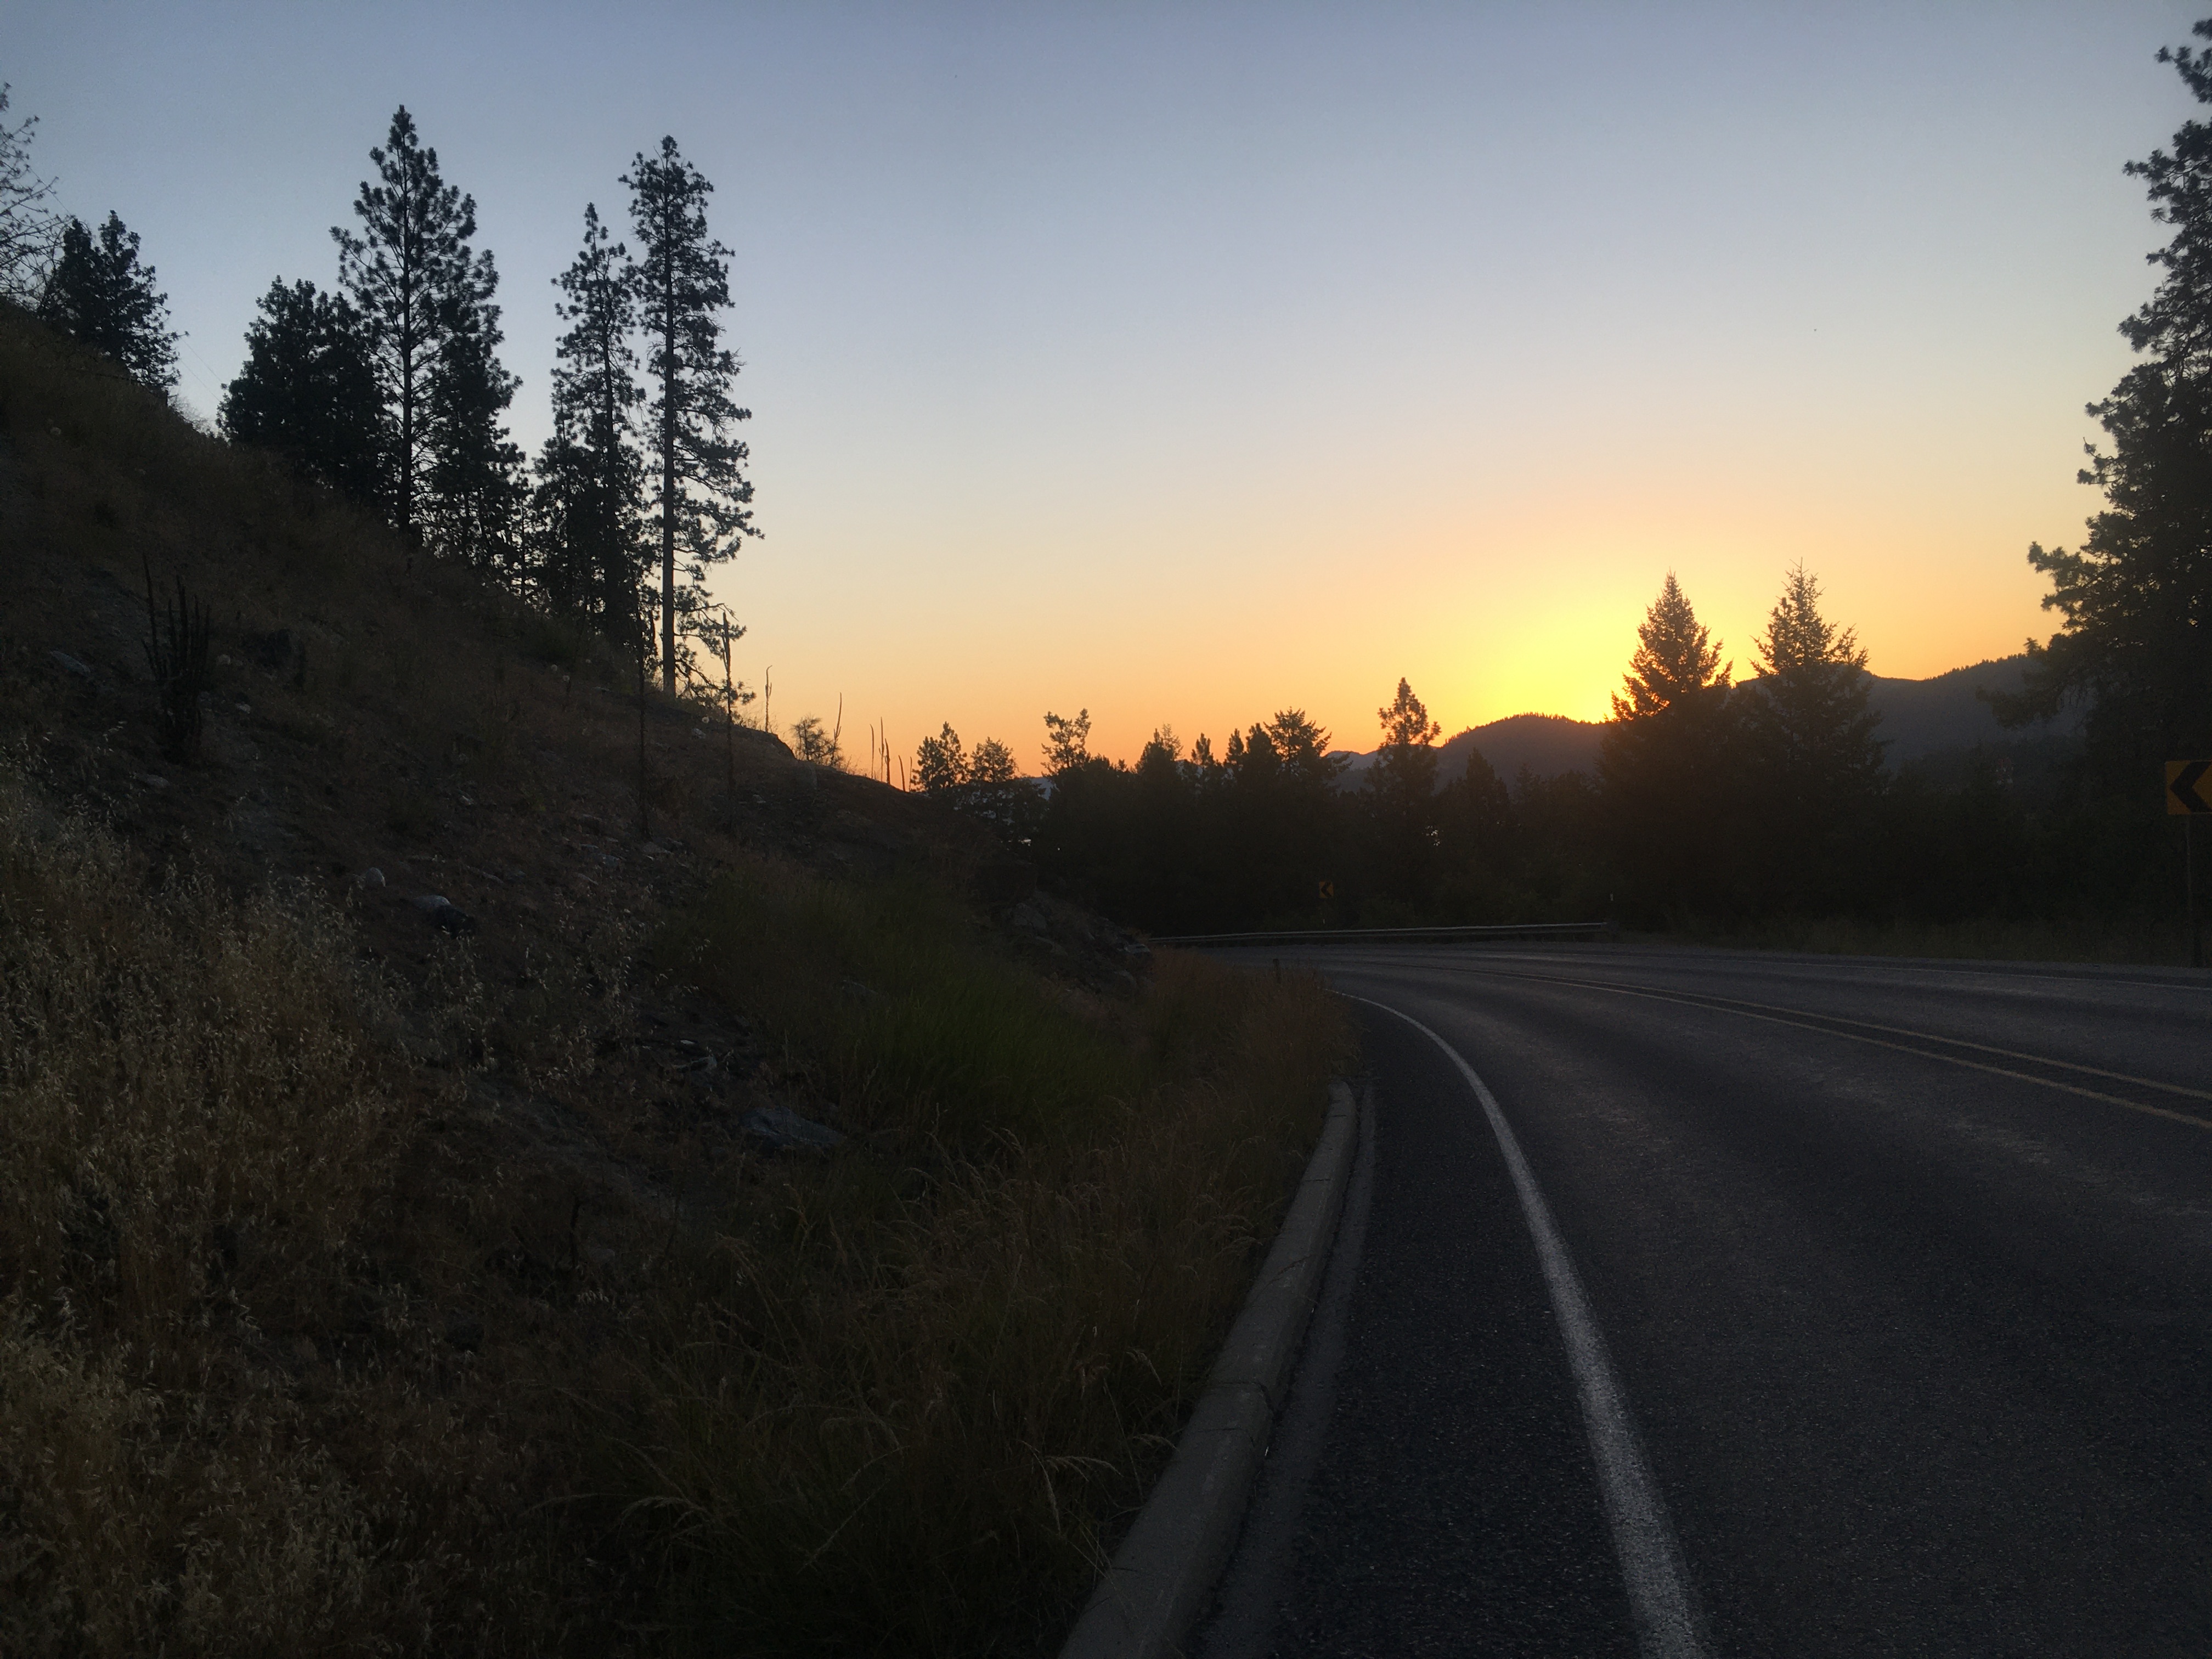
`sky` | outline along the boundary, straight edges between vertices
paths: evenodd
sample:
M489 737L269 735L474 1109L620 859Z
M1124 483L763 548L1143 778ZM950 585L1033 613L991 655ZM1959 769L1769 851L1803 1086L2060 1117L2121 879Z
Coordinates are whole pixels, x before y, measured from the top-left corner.
M2075 543L2097 497L2075 481L2100 398L2130 365L2116 323L2148 295L2160 234L2124 163L2163 144L2197 107L2156 54L2212 5L2116 0L1790 3L574 5L7 3L0 72L68 210L137 230L181 330L182 401L211 416L271 278L333 280L332 242L398 105L409 107L499 263L518 441L545 436L555 276L574 255L586 202L626 221L625 166L668 133L715 185L709 225L732 252L730 315L761 527L711 583L748 626L738 671L773 690L774 721L836 717L865 763L872 725L901 756L947 720L969 742L994 734L1035 767L1046 712L1091 711L1095 750L1129 758L1162 723L1189 740L1300 707L1360 750L1402 675L1449 732L1522 711L1604 718L1647 606L1670 568L1741 674L1787 569L1802 560L1881 674L1917 678L2012 651L2054 628L2027 545Z

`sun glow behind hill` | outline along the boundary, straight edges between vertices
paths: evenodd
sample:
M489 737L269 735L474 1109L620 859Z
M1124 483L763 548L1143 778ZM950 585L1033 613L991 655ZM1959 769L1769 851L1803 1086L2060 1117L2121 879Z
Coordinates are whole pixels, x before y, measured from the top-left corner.
M1540 487L1529 508L1469 506L1433 526L1384 521L1368 527L1356 577L1331 579L1344 560L1325 532L1300 544L1291 533L1227 561L1215 540L1201 558L1198 534L1156 532L1148 552L1089 544L1071 565L1100 569L1067 596L1070 620L1041 619L1005 567L975 573L983 604L961 602L968 583L948 578L940 610L925 595L904 621L947 642L927 677L933 705L907 684L879 685L884 708L915 708L921 732L948 719L971 740L987 732L1007 740L1025 768L1036 765L1044 709L1091 708L1097 751L1132 760L1155 726L1168 722L1186 742L1204 731L1219 749L1230 731L1286 707L1305 708L1346 748L1366 749L1376 740L1376 711L1403 673L1449 733L1526 710L1603 720L1660 579L1673 568L1741 679L1753 672L1754 645L1788 564L1801 556L1822 579L1828 615L1856 629L1878 674L1915 680L2012 652L2052 625L2022 553L2030 538L2057 539L2077 526L2089 499L2067 473L2079 430L2052 421L2033 446L2048 462L2040 489L1990 478L1979 500L1940 499L1936 480L1874 482L1862 500L1832 504L1800 524L1785 501L1750 497L1704 510L1655 486L1645 499L1579 504L1574 514L1552 514ZM875 714L859 693L848 699L848 725Z

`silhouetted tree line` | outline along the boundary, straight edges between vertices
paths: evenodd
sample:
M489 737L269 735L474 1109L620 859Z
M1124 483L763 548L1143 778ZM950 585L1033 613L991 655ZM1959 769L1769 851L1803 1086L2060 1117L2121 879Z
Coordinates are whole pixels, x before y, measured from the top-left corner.
M1946 777L1917 767L1886 769L1863 649L1821 611L1818 581L1801 566L1789 574L1756 647L1755 675L1739 684L1671 573L1644 617L1594 775L1499 776L1480 750L1462 744L1448 768L1436 723L1406 680L1377 713L1381 743L1359 775L1304 711L1290 708L1232 734L1219 753L1205 735L1188 747L1163 726L1131 765L1091 753L1089 714L1048 715L1042 777L1018 780L1005 745L986 738L969 757L949 725L916 756L921 787L989 823L1052 884L1120 918L1162 933L1273 927L1617 919L1641 927L1724 925L1778 915L1930 921L2125 908L2153 897L2170 873L2081 770L2040 790L2013 787L2002 756L1978 752Z
M532 463L510 437L506 417L520 383L501 365L502 317L494 255L477 247L475 199L449 183L404 106L397 111L354 204L355 224L335 228L337 286L277 278L260 300L240 374L225 388L217 422L228 438L276 452L307 477L387 520L415 548L471 565L524 592L551 614L649 655L669 690L744 631L703 596L704 575L756 529L732 387L740 363L722 339L730 252L708 233L705 209L713 187L668 137L623 174L635 255L586 205L580 251L557 283L554 434ZM9 125L7 88L0 86L0 294L151 388L167 392L176 381L175 335L137 238L112 212L96 230L56 210L54 188L29 162L35 118ZM750 701L728 674L713 693Z

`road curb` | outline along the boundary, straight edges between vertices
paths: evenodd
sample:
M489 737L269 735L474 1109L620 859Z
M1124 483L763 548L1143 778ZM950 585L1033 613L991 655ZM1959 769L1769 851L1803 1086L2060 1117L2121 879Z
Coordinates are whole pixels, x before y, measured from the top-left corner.
M1201 1613L1235 1542L1329 1258L1358 1143L1356 1103L1346 1083L1331 1082L1329 1113L1297 1192L1173 1455L1060 1650L1060 1659L1170 1659Z

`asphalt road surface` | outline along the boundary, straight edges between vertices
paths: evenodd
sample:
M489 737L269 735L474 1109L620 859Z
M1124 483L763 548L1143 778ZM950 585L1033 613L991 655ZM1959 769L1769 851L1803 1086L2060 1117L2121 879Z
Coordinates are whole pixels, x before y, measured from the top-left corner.
M1259 1493L1200 1650L1209 1659L1257 1655L2212 1655L2212 984L2160 970L1990 967L1643 949L1409 946L1280 952L1358 999L1374 1114L1327 1285Z

